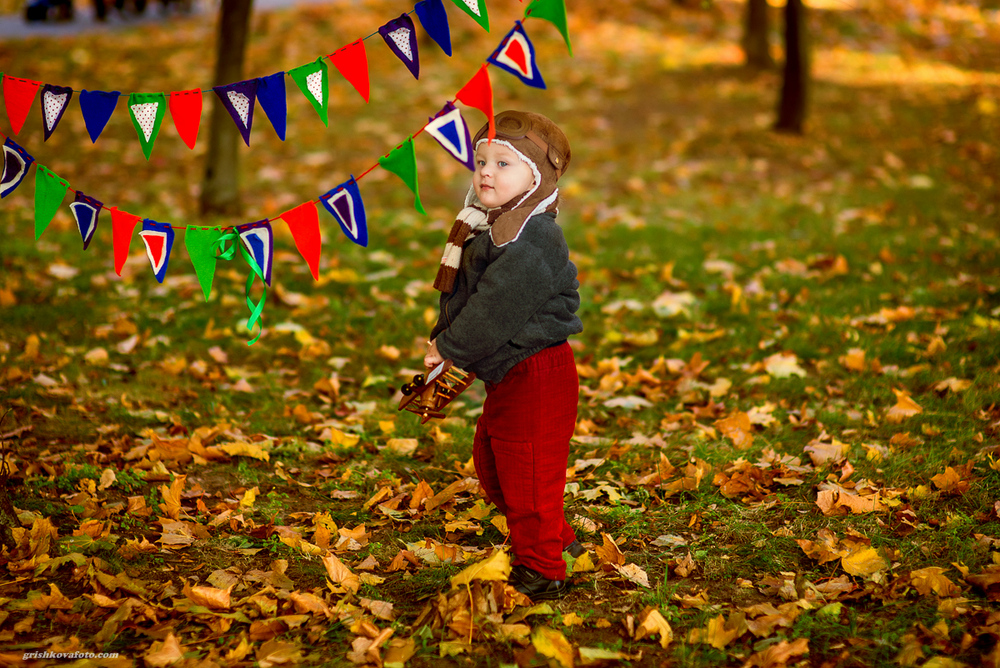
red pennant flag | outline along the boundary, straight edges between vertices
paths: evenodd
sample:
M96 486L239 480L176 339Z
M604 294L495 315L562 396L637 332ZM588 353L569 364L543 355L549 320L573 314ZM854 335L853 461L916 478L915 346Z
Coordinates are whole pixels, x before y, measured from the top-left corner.
M7 114L14 134L18 134L22 128L39 89L44 84L40 82L24 79L20 79L4 76L3 81L3 88Z
M466 105L481 110L486 116L489 124L488 139L492 140L495 136L495 126L492 88L488 72L488 65L484 64L477 73L456 95L456 99Z
M342 75L346 79L352 84L367 104L370 90L367 56L362 38L328 56L330 60Z
M287 223L297 248L308 264L314 279L319 280L319 268L321 241L318 213L315 202L309 201L279 215Z
M201 89L185 90L169 93L169 109L178 133L184 142L190 149L194 149L199 131L203 100Z
M132 235L135 225L140 221L141 217L119 210L115 207L110 207L109 210L112 216L114 258L116 274L120 275L128 256Z

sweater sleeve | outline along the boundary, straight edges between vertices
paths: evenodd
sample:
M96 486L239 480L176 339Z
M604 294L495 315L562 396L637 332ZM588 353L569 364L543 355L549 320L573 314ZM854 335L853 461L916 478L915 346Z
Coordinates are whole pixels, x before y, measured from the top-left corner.
M561 231L553 221L550 226L539 225L523 232L520 238L506 245L498 256L485 269L468 301L446 329L437 336L438 349L445 358L453 360L459 367L465 368L490 355L512 339L521 330L536 311L565 287L567 266L572 267L568 260L568 251ZM572 271L571 282L575 277L575 270Z

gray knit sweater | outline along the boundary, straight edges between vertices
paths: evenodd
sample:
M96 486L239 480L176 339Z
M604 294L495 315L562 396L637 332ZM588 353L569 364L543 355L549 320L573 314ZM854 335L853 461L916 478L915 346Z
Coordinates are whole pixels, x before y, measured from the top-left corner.
M565 340L584 329L576 313L580 303L576 266L569 260L569 251L561 229L556 223L554 213L541 213L529 219L515 240L499 247L494 244L489 233L480 234L464 245L460 268L452 293L441 295L439 319L431 334L442 356L487 382L498 383L513 366L548 346Z

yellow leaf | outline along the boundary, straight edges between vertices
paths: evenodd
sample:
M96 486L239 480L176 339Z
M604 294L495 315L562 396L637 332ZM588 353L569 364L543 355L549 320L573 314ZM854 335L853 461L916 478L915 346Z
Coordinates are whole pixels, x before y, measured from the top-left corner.
M878 553L874 548L868 547L852 553L843 557L841 561L844 571L851 575L867 577L888 568L888 564Z
M183 652L176 636L171 631L163 642L154 642L148 652L142 656L146 665L158 668L168 666L183 660Z
M324 433L324 435L334 446L353 447L360 441L360 436L346 433L335 428L331 428Z
M910 574L911 581L914 587L920 594L925 596L932 592L940 596L946 597L955 596L961 593L961 588L954 584L950 579L943 575L946 569L941 567L929 567L913 571Z
M766 372L771 376L775 378L786 378L792 376L806 377L806 371L799 365L797 357L793 352L775 353L764 360L764 367Z
M890 408L886 416L886 420L891 423L900 423L908 418L923 412L923 409L915 402L910 397L906 392L894 389L897 399L897 403Z
M582 626L584 622L583 618L574 612L568 614L563 616L562 621L563 626Z
M269 461L269 453L265 451L260 444L243 441L225 443L217 447L231 456L245 456L265 461Z
M572 570L573 573L584 572L592 572L596 570L596 566L593 562L589 552L585 552L584 554L577 558L574 562Z
M784 668L788 663L792 659L808 653L808 638L799 638L791 642L783 640L762 650L751 655L745 664L745 668L757 667L764 668Z
M561 632L547 627L537 627L532 634L531 639L532 644L539 654L550 658L564 668L573 668L574 648Z
M722 649L746 630L746 622L741 618L737 619L735 615L728 623L721 614L707 622L706 627L692 629L688 637L688 642L709 644L718 649Z
M215 587L207 586L198 586L192 587L185 582L182 594L196 604L212 609L229 609L231 604L230 597L232 586L226 589L219 589Z
M501 550L495 550L489 558L471 565L458 574L451 578L451 588L453 589L470 584L473 580L493 580L502 581L507 580L511 569L509 555Z
M161 509L168 517L175 520L179 519L181 504L180 496L186 479L186 475L181 475L176 477L169 487L166 485L161 485L160 490L165 502L159 505Z
M393 438L387 440L386 447L393 452L399 455L406 456L412 455L417 450L419 443L418 439L414 438Z
M635 639L640 640L648 636L659 635L661 648L666 649L673 638L673 634L672 629L667 621L657 609L648 607L639 615L640 623L635 632Z
M322 561L330 581L355 594L360 587L360 581L357 575L353 574L334 554L330 553L322 556Z
M256 486L251 489L247 490L239 503L241 508L252 508L255 502L259 490Z
M953 377L948 378L948 379L941 381L934 385L934 389L939 392L952 391L950 392L956 393L964 391L972 386L972 381L964 379L960 379Z
M741 411L736 411L731 415L723 419L717 420L714 424L719 430L723 436L729 438L737 449L743 450L749 448L753 442L753 437L752 428L749 415Z
M847 354L839 358L840 363L850 371L863 372L866 366L865 361L866 352L862 349L858 348L852 348L848 350Z
M402 668L405 664L416 652L415 642L415 638L410 637L408 638L395 638L388 643L383 660L383 666L386 668Z
M246 657L250 650L250 646L245 635L242 635L237 647L228 651L223 657L226 663L230 665L241 661Z

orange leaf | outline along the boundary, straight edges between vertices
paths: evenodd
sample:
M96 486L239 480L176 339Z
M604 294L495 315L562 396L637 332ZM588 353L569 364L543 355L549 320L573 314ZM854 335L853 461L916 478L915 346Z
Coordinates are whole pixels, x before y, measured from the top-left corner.
M356 594L360 586L360 581L357 575L353 574L336 556L331 553L322 557L322 561L328 576L331 581Z
M891 423L900 423L908 418L923 412L922 407L912 400L908 394L904 391L894 389L897 399L897 403L890 408L886 416L886 420Z
M169 517L174 520L178 520L181 508L181 495L186 479L186 475L178 475L170 485L161 485L160 490L165 502L160 505L161 510Z
M148 652L142 656L146 665L159 668L179 662L183 659L183 652L176 636L171 631L163 642L154 642Z
M741 411L737 411L724 419L717 420L714 424L725 437L729 438L737 449L743 450L748 448L752 445L753 441L752 425L748 414Z

